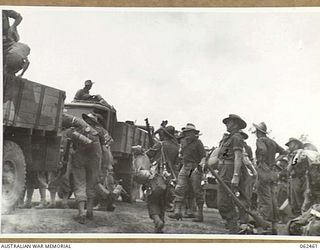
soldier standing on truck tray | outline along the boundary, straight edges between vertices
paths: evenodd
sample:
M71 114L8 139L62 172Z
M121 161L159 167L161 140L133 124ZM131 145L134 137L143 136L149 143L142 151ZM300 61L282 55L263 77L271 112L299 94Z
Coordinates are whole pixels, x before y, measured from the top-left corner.
M289 195L289 199L292 210L293 215L298 216L301 214L301 209L303 204L304 198L304 193L306 189L306 172L307 166L305 162L303 162L296 164L293 160L298 150L303 149L303 143L299 140L295 138L290 138L288 142L284 145L288 146L289 152L289 157L288 155L289 161L288 169L289 179L289 189L290 191Z
M190 186L192 187L198 209L197 215L195 219L192 220L195 222L203 222L203 211L204 199L203 190L201 186L202 171L205 165L205 159L206 153L202 142L198 138L197 134L199 133L194 124L189 123L182 129L181 138L181 152L183 160L183 166L179 173L175 190L175 210L173 215L169 215L169 217L178 220L182 220L182 214L181 209L186 197L186 192L188 192Z
M22 16L17 12L13 10L2 10L3 30L3 67L6 73L15 74L21 70L23 71L18 76L22 77L28 67L30 63L28 59L28 55L30 54L30 47L27 45L19 42L19 36L17 30L17 26L22 22ZM10 26L9 18L14 19L14 23Z
M3 58L5 58L7 52L9 47L14 43L19 41L19 36L17 32L17 27L21 22L23 18L22 17L19 13L13 10L2 10L2 23L3 31L2 29L3 39ZM9 18L10 18L14 19L14 23L10 26Z
M86 117L87 123L80 119L70 116L65 115L63 121L63 127L70 127L70 139L72 139L74 151L72 158L72 171L74 182L74 191L75 197L78 203L78 212L79 210L78 222L82 224L86 223L86 219L93 220L93 210L95 194L95 187L98 182L100 167L102 156L99 133L92 127L99 123L94 118ZM87 211L85 211L85 206L86 204ZM75 129L71 128L75 125ZM78 136L74 136L76 132Z
M89 91L90 91L94 82L90 81L92 80L87 80L86 79L84 88L77 91L74 97L74 102L85 101L97 102L105 106L109 106L112 107L99 95L90 95Z
M262 122L257 125L255 124L252 125L256 128L255 132L257 137L256 144L256 155L257 165L258 179L257 184L258 204L258 208L259 212L265 220L271 222L271 234L277 235L277 223L279 220L279 213L277 199L277 191L278 175L276 164L276 154L279 153L280 155L285 154L285 150L281 147L273 140L267 137L267 128L266 123ZM264 228L264 230L270 230L270 228Z
M161 166L159 170L166 179L167 181L167 189L160 192L151 192L147 197L147 202L149 214L150 218L153 219L155 226L155 232L161 233L164 226L165 210L166 212L168 194L170 186L170 182L176 174L176 166L178 162L179 146L177 141L174 135L176 129L172 126L169 125L165 127L161 127L154 133L159 133L160 141L147 151L147 156L158 163L160 167ZM147 182L146 186L151 185L154 180L150 180L149 185Z
M240 129L244 129L247 125L245 121L239 116L234 114L230 114L227 118L223 119L223 123L226 125L227 131L220 142L219 148L218 159L219 160L218 165L219 174L224 182L235 192L239 192L239 185L242 180L241 177L241 168L243 165L242 160L243 156L244 142L242 137L240 133ZM221 216L226 222L226 228L229 229L230 233L236 233L239 231L238 220L235 203L221 184L218 184L218 206L219 212ZM240 198L244 198L243 196L245 192L244 190L240 190ZM247 206L250 204L243 204Z

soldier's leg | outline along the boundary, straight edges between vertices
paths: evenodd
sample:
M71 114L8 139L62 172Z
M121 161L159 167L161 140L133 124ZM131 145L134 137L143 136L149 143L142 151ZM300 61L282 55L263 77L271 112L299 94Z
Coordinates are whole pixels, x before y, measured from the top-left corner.
M73 178L74 184L74 193L77 203L78 201L79 223L83 224L87 221L86 220L85 204L87 200L86 189L86 173L84 168L79 166L74 166L72 169Z
M191 183L196 202L197 208L198 208L196 218L192 220L195 222L203 222L203 212L204 198L204 194L203 189L201 185L201 180L202 176L200 172L196 169L192 172L191 179Z
M265 221L269 221L268 226L262 228L263 232L268 234L272 233L272 227L276 228L275 227L275 223L273 226L271 222L276 222L275 220L275 216L277 212L275 211L274 206L278 203L275 203L276 197L272 190L272 186L270 183L262 182L258 182L257 185L258 205L258 211Z
M25 187L26 199L24 205L23 204L22 208L28 208L28 209L32 207L32 199L34 191L34 182L35 176L34 178L35 172L27 170L26 177L26 189ZM23 197L24 199L24 196Z
M245 206L248 210L251 205L252 189L253 189L252 180L251 178L244 178L240 180L239 186L240 196L238 197L244 206ZM246 213L244 209L238 206L240 224L248 224L249 222L249 217L247 213Z
M237 219L237 215L234 202L233 201L225 190L224 187L219 184L218 187L218 194L217 198L218 204L218 209L221 216L226 222L226 229L227 229L232 233L237 233L239 228L238 229ZM227 183L226 184L230 186L230 185L231 184Z
M278 223L280 219L279 208L278 204L277 195L278 189L277 184L271 184L272 207L273 215L271 227L272 233L273 235L277 235L278 233Z
M300 213L302 203L300 207L300 197L301 187L298 185L301 185L300 179L298 178L292 178L290 182L290 204L292 208L292 212L295 216L299 216L301 212Z
M46 196L46 191L48 182L47 177L47 172L45 171L38 171L37 174L38 182L39 186L40 200L40 204L34 208L41 209L45 208L47 207Z
M86 171L86 183L87 205L87 212L86 214L88 219L92 219L93 217L93 211L96 194L95 188L98 183L99 179L100 169L101 157L102 157L100 145L99 144L95 144L93 150L92 148L93 153L91 156L86 159L85 167Z
M161 199L164 198L159 195L150 194L147 198L147 204L149 215L149 217L153 220L155 227L155 232L157 233L161 233L163 229L164 225L164 221L162 220L160 216L161 216L163 212L162 213L161 200Z
M56 194L58 190L58 186L60 182L61 176L59 179L58 177L58 173L53 171L49 171L51 172L48 172L48 189L50 193L50 202L48 206L48 208L55 208L56 206Z
M192 168L191 166L186 166L184 165L180 171L177 180L177 184L175 188L175 210L173 215L169 215L170 218L178 219L176 220L182 219L182 212L181 214L182 205L184 201L186 193L189 187L189 179L191 174Z

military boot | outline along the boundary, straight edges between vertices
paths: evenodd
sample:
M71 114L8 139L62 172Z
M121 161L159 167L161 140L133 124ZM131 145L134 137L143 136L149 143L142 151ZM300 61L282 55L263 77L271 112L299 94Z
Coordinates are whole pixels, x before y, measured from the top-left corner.
M78 212L79 210L78 222L81 224L85 224L86 222L85 204L85 201L80 201L78 204Z
M182 207L182 202L177 202L176 200L175 205L175 209L173 214L167 216L170 218L178 220L182 220L182 211L181 213Z
M163 233L164 222L160 219L159 215L152 215L152 218L154 222L155 226L155 233Z
M191 221L195 222L203 222L203 205L198 205L198 209L196 217Z
M94 219L93 218L93 214L94 200L93 198L88 198L87 203L87 208L86 217L90 220Z
M278 227L276 222L272 222L271 230L271 234L273 235L277 235L278 233L277 227L278 229Z

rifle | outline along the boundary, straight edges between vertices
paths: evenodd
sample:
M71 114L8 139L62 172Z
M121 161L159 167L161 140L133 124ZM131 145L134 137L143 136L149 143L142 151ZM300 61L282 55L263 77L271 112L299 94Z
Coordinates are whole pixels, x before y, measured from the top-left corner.
M151 147L155 144L154 143L151 132L150 125L147 117L145 120L146 124L146 128L148 133L149 147Z
M230 188L222 179L212 166L209 166L206 160L206 166L211 172L218 181L223 188L225 189L237 206L241 208L248 214L256 221L256 225L259 226L264 227L268 227L269 225L270 224L266 221L259 215L255 212L251 211L245 207L235 194L233 192Z
M171 162L168 162L164 151L163 149L163 145L161 142L161 152L164 162L165 160L165 165L168 165L172 174L174 178L174 180L177 180L177 177L175 173L171 164Z
M69 139L67 139L67 142L63 157L62 162L62 167L59 171L59 175L60 177L66 173L67 169L68 162L69 160L69 156L71 144L71 140Z

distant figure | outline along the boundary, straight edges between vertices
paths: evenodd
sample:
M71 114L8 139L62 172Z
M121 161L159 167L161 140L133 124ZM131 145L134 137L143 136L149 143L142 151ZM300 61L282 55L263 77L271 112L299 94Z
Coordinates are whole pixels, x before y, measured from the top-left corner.
M90 81L92 80L87 80L86 79L84 88L77 91L74 98L74 102L85 101L93 102L97 102L105 106L111 106L99 95L90 95L89 91L91 89L94 82Z

